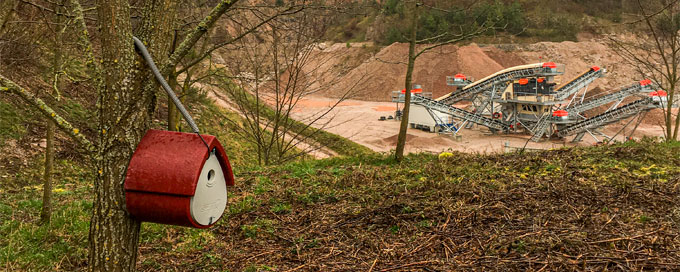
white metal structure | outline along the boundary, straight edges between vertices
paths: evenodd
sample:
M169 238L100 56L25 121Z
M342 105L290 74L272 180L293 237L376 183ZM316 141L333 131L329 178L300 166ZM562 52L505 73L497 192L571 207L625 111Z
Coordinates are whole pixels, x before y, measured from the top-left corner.
M450 115L436 111L429 110L429 109L419 104L413 104L410 109L409 118L409 123L412 128L420 128L429 130L431 132L437 132L441 131L443 127L449 124L453 123ZM411 98L413 99L416 95Z

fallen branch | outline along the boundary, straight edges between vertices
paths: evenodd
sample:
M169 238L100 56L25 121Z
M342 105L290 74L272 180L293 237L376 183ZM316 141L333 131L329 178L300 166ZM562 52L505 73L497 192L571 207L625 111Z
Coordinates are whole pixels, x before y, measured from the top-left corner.
M438 261L419 261L421 262L416 262L398 266L381 270L379 271L382 272L383 272L395 270L407 267L420 265L432 263L436 262Z
M377 262L378 258L376 258L368 271L368 272L372 272Z
M606 243L610 242L614 242L622 240L633 240L641 237L648 236L657 232L661 230L657 230L651 232L634 236L630 237L622 237L604 240L596 241L592 242L588 242L588 244Z
M301 265L297 267L286 271L286 272L290 272L298 270L306 266L308 264L304 264L302 265Z

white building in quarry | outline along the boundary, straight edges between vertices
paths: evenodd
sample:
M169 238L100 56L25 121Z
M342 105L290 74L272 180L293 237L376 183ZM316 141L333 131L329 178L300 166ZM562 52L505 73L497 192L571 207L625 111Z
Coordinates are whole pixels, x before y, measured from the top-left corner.
M438 132L449 131L453 128L453 117L449 114L438 111L434 111L424 106L417 104L411 104L409 116L409 122L410 128L425 130L426 131L440 133ZM415 85L411 91L412 95L418 95L423 97L432 98L432 92L423 92L422 85ZM393 92L393 100L401 98L403 101L403 97L405 94L405 88L400 91ZM396 119L401 120L401 111L397 105Z

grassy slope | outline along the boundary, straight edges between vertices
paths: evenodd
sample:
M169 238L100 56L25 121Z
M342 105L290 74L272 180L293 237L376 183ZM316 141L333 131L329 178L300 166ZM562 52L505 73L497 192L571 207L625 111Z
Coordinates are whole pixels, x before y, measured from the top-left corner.
M539 269L544 266L553 271L614 268L618 265L626 269L649 267L677 269L680 261L680 198L680 145L640 143L627 146L622 145L548 151L528 154L478 155L455 153L451 157L438 159L435 155L410 155L402 164L377 154L359 159L348 157L294 163L284 166L239 173L226 216L216 227L206 231L143 223L140 266L144 270L205 270L254 271L272 269L282 271L302 266L300 270L367 270L375 263L374 271L410 264L410 268L426 267L439 270L479 268L510 270ZM9 237L0 241L0 266L9 269L46 270L73 270L85 266L87 228L90 209L88 171L63 161L58 163L57 210L51 226L35 226L39 211L38 164L13 179L29 184L25 187L3 189L0 205L0 237Z
M680 221L680 145L656 145L645 143L628 146L609 146L535 153L482 156L456 153L452 157L439 160L433 155L412 155L400 165L380 156L362 160L348 158L299 163L248 174L239 179L238 191L232 196L228 221L223 221L202 238L185 253L167 255L167 250L179 247L171 241L184 241L180 235L163 244L149 243L143 253L144 268L166 268L172 265L182 270L195 266L208 270L253 271L271 269L282 271L303 266L305 271L368 270L375 261L375 271L408 264L436 271L476 268L511 270L539 269L544 266L553 271L591 269L598 270L620 266L632 270L647 267L678 269Z
M13 106L0 100L0 142L4 142L9 139L16 139L25 133L25 128L20 125L25 122L25 116L14 110Z

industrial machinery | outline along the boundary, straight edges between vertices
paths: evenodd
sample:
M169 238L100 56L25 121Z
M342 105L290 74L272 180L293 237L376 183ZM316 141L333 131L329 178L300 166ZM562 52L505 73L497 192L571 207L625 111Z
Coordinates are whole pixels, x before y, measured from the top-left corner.
M593 66L576 77L563 84L558 84L564 72L564 65L559 65L552 62L546 62L513 67L505 69L476 81L470 80L463 73L447 78L447 85L457 87L456 91L434 99L419 86L411 91L411 113L409 119L411 127L428 129L433 132L455 134L462 128L469 128L475 125L486 127L493 133L526 133L531 135L531 140L537 142L546 137L554 137L563 138L574 135L573 141L580 141L586 133L600 142L599 135L611 140L636 119L636 126L630 131L631 135L649 109L667 107L666 92L662 90L656 91L650 80L643 80L608 93L587 96L588 86L597 79L606 75L606 70L597 66ZM600 131L601 127L630 118L629 122L613 136L606 135ZM392 101L404 104L405 90L393 92ZM586 112L610 104L614 105L591 117L586 116ZM454 105L460 102L472 102L468 110Z

